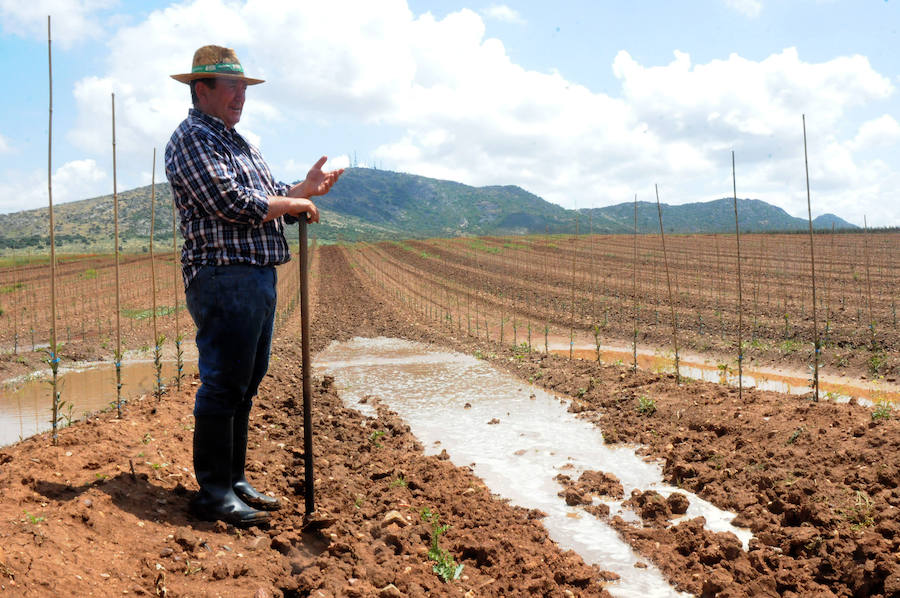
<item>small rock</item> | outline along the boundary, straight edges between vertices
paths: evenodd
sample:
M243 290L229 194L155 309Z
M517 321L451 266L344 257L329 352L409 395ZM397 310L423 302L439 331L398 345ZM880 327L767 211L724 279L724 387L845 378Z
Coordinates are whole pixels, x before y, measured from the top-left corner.
M221 562L217 562L214 567L210 575L212 579L217 580L221 580L226 578L230 576L227 565Z
M268 537L263 535L264 536L257 536L250 539L248 548L251 550L265 550L271 545L271 541Z
M610 507L606 504L602 503L597 505L587 505L584 507L585 511L599 519L604 519L608 517L610 513Z
M401 527L407 527L410 523L406 519L398 510L393 510L386 513L382 521L382 527L385 527L393 523L395 523Z
M685 514L689 505L689 501L685 495L677 492L674 492L667 497L666 501L672 513L678 515Z
M440 454L438 454L437 458L441 460L448 460L450 459L449 455L446 450L447 449L443 449Z
M464 404L464 409L471 409L472 407L471 403L468 403L468 402Z
M562 493L564 497L566 504L570 506L583 505L591 504L591 498L586 496L574 488L567 488Z
M182 527L177 530L174 537L176 543L186 550L194 550L198 545L198 539L186 528Z
M264 589L259 587L254 595L254 598L271 598L271 594Z
M379 598L403 598L402 592L393 584L388 584L379 590Z
M644 569L648 568L648 565L643 562L639 561L634 564L634 568Z
M495 425L500 423L500 420L496 418L492 418L488 423L488 425Z
M169 557L170 556L174 553L174 550L170 547L164 547L160 552L160 557L165 558Z

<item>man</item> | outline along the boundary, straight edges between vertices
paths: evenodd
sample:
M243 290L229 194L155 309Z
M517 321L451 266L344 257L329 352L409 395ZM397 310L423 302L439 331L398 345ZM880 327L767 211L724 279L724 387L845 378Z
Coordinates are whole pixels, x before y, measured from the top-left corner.
M222 520L242 527L266 522L280 501L257 491L246 479L244 470L250 409L259 384L267 370L276 302L276 266L291 259L283 232L285 224L296 223L300 216L317 223L320 215L309 197L327 194L344 170L323 172L324 156L313 166L302 183L292 186L275 181L260 152L233 129L241 117L247 87L264 81L246 77L233 49L206 45L195 52L191 73L171 76L178 81L190 85L193 104L186 119L176 128L165 150L165 168L180 215L180 229L184 239L181 259L187 306L196 325L201 385L195 397L194 466L200 492L191 502L192 514L204 520Z

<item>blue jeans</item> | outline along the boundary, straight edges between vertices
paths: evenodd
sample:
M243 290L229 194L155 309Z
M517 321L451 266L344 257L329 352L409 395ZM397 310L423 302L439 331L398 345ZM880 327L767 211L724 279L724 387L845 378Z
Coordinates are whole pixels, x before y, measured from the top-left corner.
M195 399L194 416L232 416L239 410L249 410L259 385L267 370L269 358L275 312L277 275L274 267L263 267L239 264L223 266L203 266L186 289L186 304L197 328L196 339L199 355L198 367L201 383Z

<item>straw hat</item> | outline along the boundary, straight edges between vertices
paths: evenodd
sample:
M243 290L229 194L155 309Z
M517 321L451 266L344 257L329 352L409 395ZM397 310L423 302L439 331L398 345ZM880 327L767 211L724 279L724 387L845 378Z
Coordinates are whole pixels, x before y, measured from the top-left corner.
M171 75L173 79L186 84L194 80L213 77L235 79L240 79L249 85L262 84L264 80L246 77L242 66L233 49L214 45L209 45L199 48L194 55L191 73Z

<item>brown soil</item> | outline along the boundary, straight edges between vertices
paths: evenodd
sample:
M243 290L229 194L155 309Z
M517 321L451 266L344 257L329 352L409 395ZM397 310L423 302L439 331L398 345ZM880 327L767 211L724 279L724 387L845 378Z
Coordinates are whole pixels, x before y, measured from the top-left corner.
M641 235L638 240L638 273L633 281L633 249L630 235L583 237L573 243L572 236L442 239L367 246L356 258L409 298L464 323L472 318L466 306L474 302L497 336L503 319L507 339L517 318L519 340L524 340L527 323L532 323L536 344L546 325L556 334L568 337L571 326L578 337L592 341L596 332L604 343L631 344L637 300L637 343L647 347L672 347L672 329L665 261L658 235ZM817 241L818 324L821 346L820 364L829 374L884 378L893 383L900 377L899 337L897 323L895 256L900 249L900 234L882 234L870 240L870 271L867 284L864 253L865 238L862 234ZM742 333L745 364L805 371L813 360L813 325L808 240L802 235L742 235ZM736 369L738 317L737 279L734 238L705 235L687 235L667 239L668 261L681 350L702 354ZM869 321L875 321L874 336L870 332Z
M190 520L185 508L196 485L191 473L192 386L161 400L132 400L122 421L106 413L64 429L55 448L45 434L1 450L0 463L0 587L11 595L34 596L265 596L604 595L605 573L549 542L538 513L514 507L493 496L471 472L438 457L426 457L404 423L383 407L373 419L344 408L327 380L315 380L313 422L316 469L316 518L304 529L300 379L296 316L284 324L251 421L250 478L289 503L268 529L239 530ZM640 526L612 517L612 525L681 589L701 596L900 596L900 469L893 458L900 448L898 419L873 419L871 409L746 390L739 401L737 390L695 381L680 385L670 376L534 353L473 338L423 317L366 276L347 249L328 247L319 250L312 275L314 350L353 336L387 335L435 343L482 356L524 378L570 398L572 411L602 427L606 442L641 442L647 457L662 460L667 480L737 514L756 534L747 552L732 534L714 534L676 515L683 503L641 494L631 499L648 516ZM445 584L431 569L429 511L450 526L440 545L464 567L460 579ZM597 471L570 484L581 494L615 492L613 480ZM609 517L602 509L587 508L598 517Z

